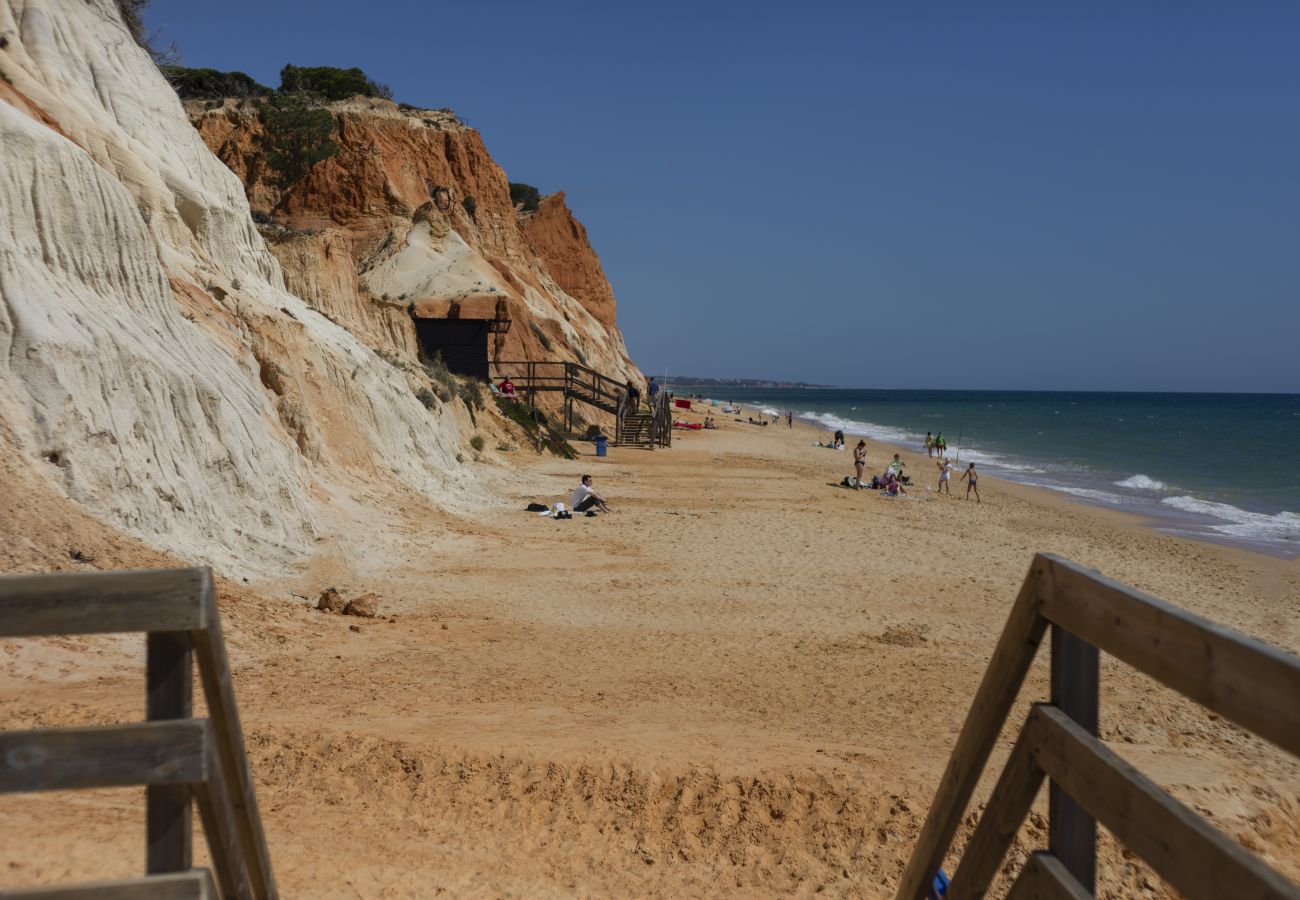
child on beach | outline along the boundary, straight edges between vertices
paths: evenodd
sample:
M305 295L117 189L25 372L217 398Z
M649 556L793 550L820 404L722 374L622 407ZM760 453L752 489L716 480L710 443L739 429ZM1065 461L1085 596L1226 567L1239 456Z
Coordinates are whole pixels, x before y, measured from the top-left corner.
M968 469L963 473L962 480L968 480L968 484L966 494L967 501L973 489L977 500L977 504L981 502L977 486L977 475L974 462L970 462Z
M950 495L950 489L949 482L952 469L952 463L947 459L941 459L936 463L940 473L938 492L942 493L946 491Z
M854 451L854 463L856 472L855 485L857 490L862 490L862 482L866 461L866 446L864 440L860 440Z

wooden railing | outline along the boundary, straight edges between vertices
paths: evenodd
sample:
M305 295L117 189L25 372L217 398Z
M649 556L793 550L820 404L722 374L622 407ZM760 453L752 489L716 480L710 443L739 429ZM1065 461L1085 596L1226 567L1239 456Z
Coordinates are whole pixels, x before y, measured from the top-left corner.
M1030 857L1013 886L1010 897L1090 897L1095 889L1097 821L1188 898L1300 898L1299 888L1122 760L1098 739L1098 658L1100 649L1296 756L1300 756L1300 659L1051 555L1035 558L976 695L899 888L899 900L920 900L928 893L1047 627L1051 626L1051 702L1033 706L947 890L949 900L985 895L1044 781L1050 778L1048 848Z
M656 446L670 447L672 442L673 428L673 406L671 396L664 392L660 392L652 404L654 417L653 426L653 439Z
M0 638L99 633L146 632L146 723L0 732L0 793L146 785L146 876L132 880L76 886L0 891L2 898L243 898L273 900L277 893L250 775L210 571L205 568L72 574L0 576ZM206 869L192 869L192 800L196 799L216 878L216 885ZM195 655L209 718L192 717L192 672Z
M555 392L563 394L566 430L573 431L573 402L579 401L607 413L618 415L626 393L625 385L586 366L569 361L496 361L491 364L493 380L509 375L515 386L516 394L535 407L538 393Z

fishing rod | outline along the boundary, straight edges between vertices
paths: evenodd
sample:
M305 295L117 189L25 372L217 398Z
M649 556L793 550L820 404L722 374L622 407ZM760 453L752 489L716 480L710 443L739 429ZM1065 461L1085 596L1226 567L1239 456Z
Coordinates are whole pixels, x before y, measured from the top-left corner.
M959 437L957 446L956 461L959 465L960 461L960 453L963 447L964 425L969 404L969 397L964 399L962 413L959 428Z

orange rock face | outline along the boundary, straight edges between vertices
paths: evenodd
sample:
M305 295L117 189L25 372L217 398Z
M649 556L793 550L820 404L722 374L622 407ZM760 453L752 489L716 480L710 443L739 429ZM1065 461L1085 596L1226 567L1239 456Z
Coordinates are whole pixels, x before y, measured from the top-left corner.
M615 297L598 259L588 240L586 230L567 207L564 193L560 192L543 198L536 213L521 217L522 230L534 255L543 262L549 272L562 289L575 298L600 322L611 328L615 326Z
M356 98L328 106L337 124L338 154L315 165L300 182L284 188L263 149L263 126L252 101L192 101L186 107L204 142L243 180L253 213L268 222L262 230L283 268L286 283L312 305L375 346L413 355L416 346L408 312L476 306L493 309L499 300L514 323L509 333L494 343L493 352L498 359L577 360L616 378L640 378L616 326L614 294L584 230L558 194L543 199L537 213L519 213L511 203L507 175L492 159L477 131L465 126L449 111L416 110L379 99Z

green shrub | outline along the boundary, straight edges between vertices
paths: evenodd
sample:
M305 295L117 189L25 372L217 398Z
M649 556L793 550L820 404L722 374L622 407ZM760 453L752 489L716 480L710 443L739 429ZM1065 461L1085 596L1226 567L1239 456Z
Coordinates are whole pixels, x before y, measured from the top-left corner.
M288 188L302 179L316 163L334 156L340 151L334 139L336 123L329 111L319 107L313 99L303 94L284 94L278 93L259 100L257 105L265 132L263 142L268 164L278 174L281 188Z
M433 361L425 365L425 371L432 383L433 392L445 403L449 402L458 394L458 387L455 378L447 368L440 352L436 352Z
M497 405L503 415L522 428L539 451L544 448L554 455L569 460L578 458L578 453L564 438L562 434L552 427L544 414L536 410L531 410L522 402L497 398Z
M512 205L518 207L527 212L536 212L539 208L541 196L537 187L523 183L509 182L509 188Z
M470 443L471 447L477 452L481 452L484 448L486 443L484 438L481 434L476 434L471 438Z
M427 409L432 409L435 404L436 399L432 391L426 387L421 387L416 392L416 396L425 407Z
M378 97L391 100L391 90L385 85L374 82L359 68L354 67L346 69L325 66L317 67L300 67L289 64L280 71L281 81L279 90L284 93L304 93L314 95L330 102L357 96Z
M468 409L482 411L486 405L481 384L473 378L462 378L457 380L457 394L465 404Z
M162 66L162 73L182 100L256 97L266 96L272 92L269 88L258 83L247 74L239 71L225 72L209 68L188 68L180 66Z

